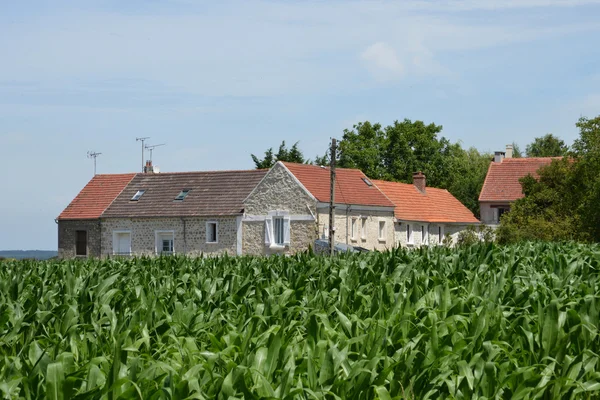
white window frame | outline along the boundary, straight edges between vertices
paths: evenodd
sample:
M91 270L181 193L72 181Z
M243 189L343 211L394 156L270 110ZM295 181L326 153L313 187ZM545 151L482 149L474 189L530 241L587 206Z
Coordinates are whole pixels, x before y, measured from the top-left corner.
M406 232L407 244L414 244L414 234L411 224L407 223L406 226Z
M218 244L219 234L219 222L217 221L206 221L205 239L207 244ZM209 226L211 225L214 224L215 226L215 240L213 241L209 241Z
M362 240L365 241L367 238L367 231L366 233L367 227L366 229L367 221L367 217L361 217L361 227L360 231L361 235L360 235Z
M132 248L132 239L131 230L126 230L120 229L118 230L113 230L112 239L112 253L113 255L122 256L131 255L132 253L131 246ZM122 235L120 234L128 234L129 236L129 250L127 253L123 253L117 252L115 248L115 244L117 240L118 235Z
M358 238L357 232L358 230L358 218L356 217L352 217L351 222L351 240L356 241Z
M378 240L381 241L386 241L386 237L385 233L386 229L386 221L382 219L380 219L378 225Z
M163 242L162 244L163 237L167 235L165 234L169 234L172 236L173 244L173 250L171 253L165 252L165 254L175 254L176 249L175 244L175 231L173 230L155 230L155 255L159 255L163 254L162 248ZM161 239L159 245L159 238Z
M289 247L291 243L291 220L289 211L279 210L269 211L268 215L265 219L265 246L272 249L285 249L285 247ZM283 243L276 243L275 238L275 219L280 218L282 219L283 238Z

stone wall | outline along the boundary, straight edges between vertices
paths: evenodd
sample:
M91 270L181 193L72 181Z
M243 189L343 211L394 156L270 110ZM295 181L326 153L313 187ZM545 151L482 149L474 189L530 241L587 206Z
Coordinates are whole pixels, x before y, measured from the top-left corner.
M76 257L76 230L82 230L87 232L87 256L77 256L78 257L99 257L101 253L101 228L100 221L96 219L97 220L58 220L58 256L61 258L71 258Z
M388 211L380 211L362 210L341 205L336 207L335 222L335 238L336 242L366 248L370 250L385 250L395 247L394 215L392 210ZM329 207L318 208L318 217L319 237L324 238L328 237L329 217ZM385 221L384 235L380 240L379 236L379 221ZM355 220L356 226L354 238L352 232L352 221ZM365 233L362 232L362 224L364 218L365 224Z
M450 236L453 245L456 243L459 233L464 230L470 225L466 224L462 225L427 223L428 222L401 221L401 223L396 222L395 229L396 242L399 247L419 247L423 245L441 245L446 235ZM407 224L410 224L412 229L412 238L411 243L408 243L407 238ZM439 240L439 227L442 226L442 241ZM421 226L425 226L425 240L423 240L422 230Z
M316 222L313 217L316 213L316 201L304 189L296 179L284 166L278 163L271 170L248 197L244 204L245 216L243 224L243 244L242 248L243 254L264 255L275 253L292 253L305 250L311 245L318 236ZM265 219L270 211L276 210L288 212L290 217L290 245L277 250L268 249L265 245Z
M172 218L111 218L102 220L102 256L113 255L113 231L131 231L131 250L133 255L156 255L156 231L174 231L174 253L195 256L202 254L213 255L224 253L235 255L237 240L237 225L235 216L228 217L194 217ZM206 223L210 221L217 221L218 243L206 243Z

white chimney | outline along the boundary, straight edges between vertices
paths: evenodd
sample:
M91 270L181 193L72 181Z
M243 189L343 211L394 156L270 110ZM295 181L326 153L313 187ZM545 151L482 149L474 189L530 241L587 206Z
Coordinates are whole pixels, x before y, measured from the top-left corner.
M512 144L508 144L506 145L506 149L505 158L507 158L508 159L513 157L513 146Z

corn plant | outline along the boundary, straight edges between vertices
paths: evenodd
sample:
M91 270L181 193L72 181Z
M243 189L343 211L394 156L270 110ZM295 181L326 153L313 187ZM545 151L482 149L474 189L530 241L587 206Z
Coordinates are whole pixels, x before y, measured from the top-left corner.
M453 249L441 247L352 255L327 258L305 253L289 257L143 258L76 261L0 261L0 392L5 398L96 399L140 398L147 399L443 399L572 399L600 397L599 338L600 294L600 247L596 245L530 243L505 247L483 244Z

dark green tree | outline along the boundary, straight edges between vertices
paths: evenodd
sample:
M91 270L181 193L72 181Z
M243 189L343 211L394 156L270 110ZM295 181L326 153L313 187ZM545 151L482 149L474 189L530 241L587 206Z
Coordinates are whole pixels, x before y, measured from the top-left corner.
M266 169L270 168L278 161L282 161L298 163L306 163L309 161L304 158L303 154L298 147L298 141L289 149L286 146L285 141L282 141L279 147L277 154L273 155L273 148L269 148L265 153L264 157L260 159L252 153L251 156L257 169Z
M568 151L568 147L563 140L551 134L547 134L544 136L535 138L533 142L526 146L526 152L528 157L557 157L566 155Z
M522 153L519 146L516 142L513 141L512 144L513 148L513 152L512 157L515 158L522 158Z

